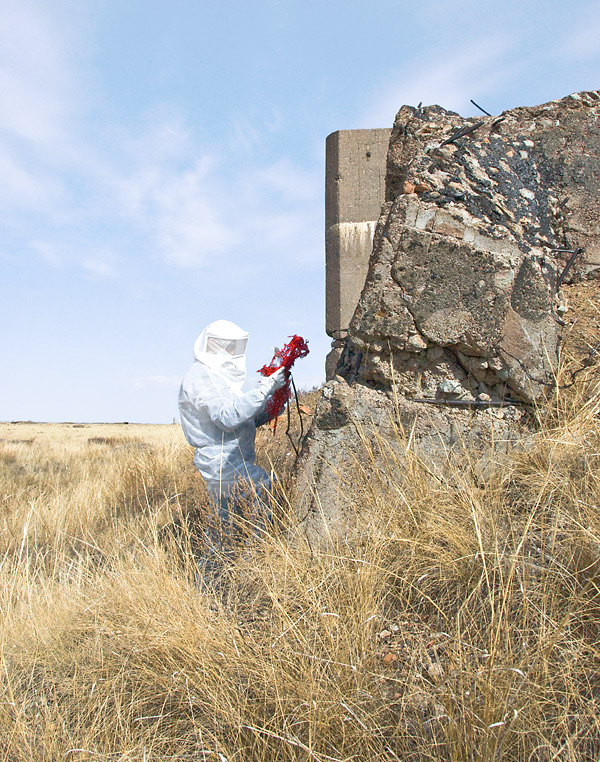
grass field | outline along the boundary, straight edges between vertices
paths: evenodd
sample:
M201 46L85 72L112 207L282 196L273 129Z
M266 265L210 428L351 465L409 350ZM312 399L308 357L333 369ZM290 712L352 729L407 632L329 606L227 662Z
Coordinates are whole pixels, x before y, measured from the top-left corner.
M387 469L365 471L364 483L345 498L362 516L355 534L312 548L297 529L292 506L280 501L277 527L262 541L241 542L212 592L199 585L197 555L206 505L205 489L192 464L192 452L177 426L0 424L0 643L3 657L0 702L0 761L109 760L322 761L493 760L597 760L600 756L600 477L600 401L591 370L575 394L551 400L538 431L525 445L489 459L485 471L474 453L461 452L433 472L409 445L402 461L390 447ZM276 468L286 485L294 456L280 423L276 436L261 431L258 444L263 466Z

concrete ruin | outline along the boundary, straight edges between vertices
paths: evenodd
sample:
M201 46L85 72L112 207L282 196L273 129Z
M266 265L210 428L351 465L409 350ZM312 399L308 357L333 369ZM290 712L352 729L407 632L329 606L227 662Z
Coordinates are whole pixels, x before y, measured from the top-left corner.
M335 480L348 477L351 459L358 457L366 437L396 435L399 428L411 433L412 441L432 456L460 441L483 444L517 437L526 405L539 400L554 387L566 307L562 290L570 280L600 276L600 178L598 174L598 151L600 147L600 94L587 91L532 108L516 108L497 117L463 118L438 106L419 108L403 106L397 115L389 142L384 203L377 225L366 280L348 329L334 379L326 384L301 460L298 486L309 506L325 506L328 522L342 521ZM342 258L335 266L343 270Z

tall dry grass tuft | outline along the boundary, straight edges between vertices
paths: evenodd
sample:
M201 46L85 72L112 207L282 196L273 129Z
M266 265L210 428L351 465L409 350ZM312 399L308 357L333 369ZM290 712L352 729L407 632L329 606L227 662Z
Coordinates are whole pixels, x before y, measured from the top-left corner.
M400 432L392 444L365 430L365 457L356 464L359 485L339 486L358 521L347 535L310 545L284 498L277 511L283 520L266 537L241 543L210 589L201 583L199 560L206 494L191 464L191 451L171 427L157 440L83 444L78 450L36 448L36 442L1 445L2 489L0 593L2 668L0 707L0 760L317 760L596 760L600 754L599 691L600 486L597 463L600 451L599 394L591 374L576 395L556 397L535 435L508 450L476 454L465 449L430 464ZM282 431L268 445L268 458L285 463L289 449Z

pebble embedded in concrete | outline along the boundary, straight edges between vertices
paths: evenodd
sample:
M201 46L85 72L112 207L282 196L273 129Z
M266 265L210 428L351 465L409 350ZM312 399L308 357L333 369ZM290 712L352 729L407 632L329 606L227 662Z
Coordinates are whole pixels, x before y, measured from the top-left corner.
M465 389L460 382L453 380L449 379L442 382L438 385L438 391L445 395L461 395L465 393Z

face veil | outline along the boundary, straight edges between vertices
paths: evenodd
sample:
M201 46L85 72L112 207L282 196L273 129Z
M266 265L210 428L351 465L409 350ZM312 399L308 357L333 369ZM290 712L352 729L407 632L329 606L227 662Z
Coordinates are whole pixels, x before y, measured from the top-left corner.
M234 393L240 394L246 379L246 351L249 334L231 321L219 320L208 325L196 340L194 347L194 358L210 368L224 379L228 386Z

